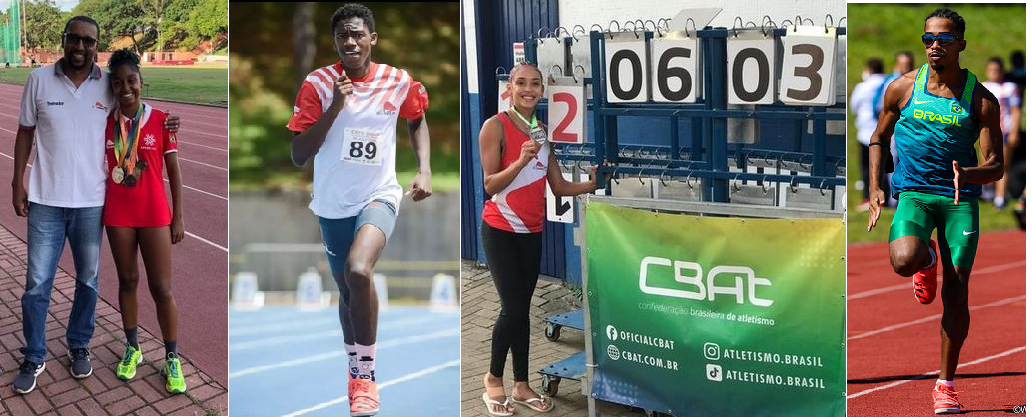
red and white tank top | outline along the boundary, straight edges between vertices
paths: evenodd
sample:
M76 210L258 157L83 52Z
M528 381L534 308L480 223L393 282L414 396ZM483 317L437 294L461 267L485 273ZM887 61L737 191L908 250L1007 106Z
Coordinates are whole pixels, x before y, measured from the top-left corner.
M543 230L545 211L545 197L546 177L550 154L550 146L542 146L536 157L521 170L509 185L486 202L482 215L484 222L494 228L517 233L537 233ZM518 161L523 143L530 139L528 135L516 127L506 114L500 112L496 117L503 125L503 149L500 168L504 170L510 165Z

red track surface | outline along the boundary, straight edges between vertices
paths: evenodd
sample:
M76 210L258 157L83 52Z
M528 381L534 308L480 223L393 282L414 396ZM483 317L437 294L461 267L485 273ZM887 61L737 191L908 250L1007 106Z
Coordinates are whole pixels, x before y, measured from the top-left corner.
M188 235L183 241L173 247L173 287L178 307L179 331L178 349L198 367L227 387L227 262L228 160L227 109L145 100L156 107L182 117L182 126L177 136L179 143L179 157L184 187L184 221ZM13 175L13 153L22 87L10 84L0 85L0 111L0 179L7 183ZM102 298L117 307L117 277L106 236L101 257L100 285ZM26 220L15 215L11 202L11 188L0 186L0 222L22 238L26 239ZM155 307L142 281L138 292L140 325L154 334L160 334ZM70 251L66 248L60 266L74 275Z
M851 245L848 250L847 352L848 416L912 416L933 415L931 393L940 368L940 347L939 324L942 312L940 296L930 305L921 305L914 297L910 279L896 275L888 263L888 244ZM977 415L1010 412L1014 405L1025 404L1026 359L1025 324L1025 233L1015 231L982 234L969 286L969 304L971 323L968 337L961 352L956 384L964 412Z

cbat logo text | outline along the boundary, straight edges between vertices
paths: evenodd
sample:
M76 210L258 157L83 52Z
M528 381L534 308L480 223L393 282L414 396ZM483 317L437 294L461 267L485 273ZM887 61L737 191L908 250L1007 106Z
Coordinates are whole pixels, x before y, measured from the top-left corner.
M756 276L754 269L744 266L714 266L707 274L700 264L687 261L673 260L666 258L647 256L640 262L639 287L643 293L685 299L714 301L717 295L734 296L737 304L745 304L746 300L752 305L762 307L770 307L775 301L761 298L757 294L757 287L770 287L772 282L768 279ZM650 284L650 276L652 283L663 282L670 282L670 276L678 285L674 288L659 287Z

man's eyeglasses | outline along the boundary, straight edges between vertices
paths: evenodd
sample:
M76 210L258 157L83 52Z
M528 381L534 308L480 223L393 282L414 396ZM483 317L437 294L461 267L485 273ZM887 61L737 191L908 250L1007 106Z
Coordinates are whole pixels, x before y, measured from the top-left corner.
M927 34L922 35L922 41L925 46L928 47L932 46L937 40L940 46L945 47L950 45L957 41L962 40L955 36L951 34L947 33L941 33L937 35Z
M73 45L77 44L81 41L84 47L90 48L96 46L98 40L90 37L82 37L74 34L66 33L64 36L65 42L69 45Z

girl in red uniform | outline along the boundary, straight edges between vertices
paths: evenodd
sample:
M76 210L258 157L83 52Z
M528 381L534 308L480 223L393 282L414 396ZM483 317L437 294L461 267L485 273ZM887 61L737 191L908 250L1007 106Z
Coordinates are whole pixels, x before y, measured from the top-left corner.
M520 64L513 68L507 88L511 95L511 108L487 120L482 127L479 138L485 190L493 198L486 202L482 215L482 239L491 272L502 306L493 330L490 371L484 376L485 392L482 398L492 416L511 416L514 410L509 400L540 412L550 411L553 406L550 400L533 392L528 383L529 334L530 328L529 315L530 303L538 277L542 245L541 240L545 214L545 180L557 196L569 196L593 192L595 188L595 167L590 172L589 181L574 183L564 179L546 137L547 128L536 119L535 108L543 93L542 74L534 65ZM514 387L510 399L505 394L502 376L507 354L511 351L513 358Z
M119 279L119 301L127 342L126 351L116 370L117 377L128 380L135 376L137 365L142 362L142 353L137 338L137 307L136 292L140 274L137 261L137 251L142 254L149 289L156 306L165 347L165 364L162 372L167 378L166 389L171 393L185 393L186 386L176 348L177 330L177 309L171 288L171 245L180 242L184 235L180 172L177 157L176 137L164 128L165 113L141 102L140 97L143 81L139 66L139 57L128 49L114 52L109 61L111 87L119 106L109 117L106 131L108 179L103 220L106 227ZM170 211L162 175L163 167L167 169L173 204Z

